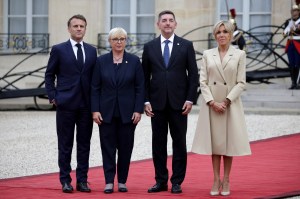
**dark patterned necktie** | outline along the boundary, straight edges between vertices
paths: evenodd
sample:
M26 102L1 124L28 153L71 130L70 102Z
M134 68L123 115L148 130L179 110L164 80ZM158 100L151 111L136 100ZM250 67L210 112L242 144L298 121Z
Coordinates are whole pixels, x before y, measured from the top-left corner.
M78 43L75 45L78 47L77 54L77 60L79 64L81 70L82 70L84 63L83 56L83 52L81 46L81 45L82 44Z
M168 40L163 41L165 42L165 45L163 54L164 60L166 67L168 67L169 57L170 59L170 52L168 44L170 41Z

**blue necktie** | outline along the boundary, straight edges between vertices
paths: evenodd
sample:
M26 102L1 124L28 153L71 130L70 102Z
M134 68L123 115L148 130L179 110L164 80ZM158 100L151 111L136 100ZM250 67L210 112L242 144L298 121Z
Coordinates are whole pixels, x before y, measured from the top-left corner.
M80 68L80 70L82 70L84 63L83 56L82 47L81 49L81 45L82 44L78 43L75 45L78 47L77 54L77 60L79 64Z
M168 44L170 41L168 40L163 41L165 42L165 45L163 54L164 60L166 67L168 67L169 57L170 59L170 52Z

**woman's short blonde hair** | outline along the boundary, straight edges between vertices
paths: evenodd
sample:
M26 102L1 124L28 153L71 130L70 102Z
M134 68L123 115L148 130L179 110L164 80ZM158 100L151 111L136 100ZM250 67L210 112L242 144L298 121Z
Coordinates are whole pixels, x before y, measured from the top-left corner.
M213 34L216 39L216 35L221 26L223 25L230 35L232 36L234 31L234 27L233 24L228 21L222 21L224 20L217 22L214 26L213 30Z
M108 35L108 40L110 40L112 38L116 38L116 37L118 38L123 37L127 38L127 33L123 28L119 27L114 27L116 28L111 29Z

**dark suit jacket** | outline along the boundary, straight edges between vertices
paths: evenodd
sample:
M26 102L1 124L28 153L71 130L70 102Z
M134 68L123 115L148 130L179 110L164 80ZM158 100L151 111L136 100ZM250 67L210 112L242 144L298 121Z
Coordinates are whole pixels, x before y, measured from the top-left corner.
M92 70L97 58L97 54L96 49L92 46L86 43L83 44L84 49L85 53L85 61L83 69L81 71L80 69L73 51L70 40L54 46L53 45L50 55L47 68L45 75L45 84L48 95L50 102L55 99L58 108L66 110L74 110L78 108L83 104L82 99L89 108L90 106L90 86L91 80ZM57 82L55 86L55 78ZM83 96L79 96L81 92Z
M144 79L143 70L139 59L137 56L124 52L123 61L121 65L117 66L113 63L113 57L112 52L98 57L94 70L93 74L91 90L91 112L100 112L102 116L104 122L110 123L112 119L116 105L120 106L119 107L120 115L123 123L129 123L133 121L131 119L134 112L142 113L144 106ZM119 67L118 69L118 73L115 73L115 67Z
M195 102L197 97L198 75L198 70L195 57L195 53L192 42L179 37L175 35L170 59L168 67L166 69L164 62L161 49L161 42L159 37L145 44L142 59L142 63L145 75L145 84L146 89L145 102L150 102L153 110L161 110L165 108L167 101L174 110L181 110L186 100L193 102Z

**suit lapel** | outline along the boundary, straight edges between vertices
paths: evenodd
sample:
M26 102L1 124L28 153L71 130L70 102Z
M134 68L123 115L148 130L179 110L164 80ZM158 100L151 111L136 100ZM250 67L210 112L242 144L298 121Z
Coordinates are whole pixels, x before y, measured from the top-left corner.
M218 70L220 73L223 79L225 80L224 70L222 66L221 59L218 51L218 47L216 47L215 49L214 47L213 54L213 58L216 65L218 69Z
M161 45L161 41L160 37L161 36L157 37L153 44L153 51L159 59L159 60L161 67L166 68L165 65L162 53Z
M230 46L227 53L226 54L223 59L222 63L222 67L224 70L226 66L230 59L232 58L234 49L232 46Z
M169 62L169 67L172 67L172 62L173 64L178 54L179 50L181 46L181 42L179 37L175 35L174 38L172 50L171 55Z
M83 72L85 69L87 64L85 63L87 63L89 59L88 55L89 55L88 51L89 51L87 47L83 41L84 52L85 56L85 58L82 70Z
M66 45L67 49L67 53L68 51L69 53L72 58L74 65L76 65L76 67L80 72L80 67L78 62L77 61L76 57L74 53L73 48L70 41L65 42L67 43L67 47Z
M128 64L130 60L129 61L127 55L126 51L124 51L123 60L121 64L122 65L116 66L120 68L116 69L116 80L117 78L118 82L116 82L118 86L122 84L123 81L124 83L124 78L126 73L131 69L127 68L130 67L130 64Z
M116 72L115 67L116 67L114 63L113 62L113 57L112 50L109 55L107 61L106 59L104 64L103 62L104 67L109 71L108 74L114 74L112 75L111 75L111 79L114 86L116 86L117 82L116 81Z
M67 51L70 55L70 58L71 56L74 63L75 64L77 65L77 60L73 50L73 48L70 41L67 41L66 44Z

